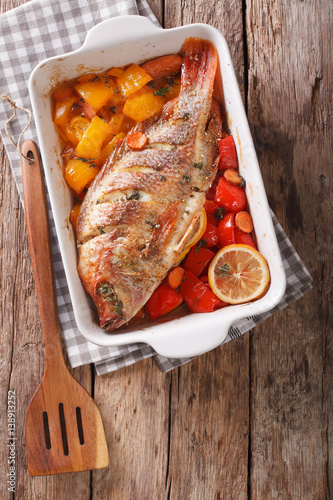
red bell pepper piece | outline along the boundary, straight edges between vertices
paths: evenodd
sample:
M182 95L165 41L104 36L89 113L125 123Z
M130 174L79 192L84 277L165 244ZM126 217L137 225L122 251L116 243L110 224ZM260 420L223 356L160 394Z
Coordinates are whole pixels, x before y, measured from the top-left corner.
M224 216L224 218L219 222L218 229L218 234L220 242L222 247L236 243L235 232L235 214L231 212Z
M196 276L199 276L205 268L207 264L211 261L214 256L213 252L203 246L205 242L201 238L200 242L192 247L187 255L183 265L184 269L189 270Z
M209 288L190 271L185 269L184 277L180 289L180 293L187 305L191 312L203 313L206 312L211 312L220 306L220 301Z
M215 214L209 213L207 213L207 223L209 223L215 226L217 226L219 222L214 215Z
M207 214L213 214L218 207L218 205L212 200L206 199L204 206L205 209Z
M205 232L202 237L202 241L203 239L206 243L203 245L207 248L209 248L217 245L219 241L218 231L216 225L214 225L209 222L207 222L207 224Z
M237 157L237 153L233 137L232 135L222 138L222 139L218 140L218 144L220 156L220 159L218 167L219 170L225 170L229 168L237 168L238 164Z
M236 241L237 244L243 244L251 246L255 249L257 250L257 247L253 239L250 234L246 233L245 233L236 227L235 228L234 232Z
M218 180L217 176L214 180L212 185L206 194L206 199L209 200L214 200L216 194L216 190L218 183L219 178Z
M236 213L245 209L247 202L246 195L244 189L239 186L230 184L224 177L221 177L218 184L214 201L219 205L225 207L229 211Z
M170 312L180 305L183 301L182 296L175 290L168 286L166 283L162 282L159 286L154 292L146 304L145 309L150 318L153 320L158 317L166 314Z

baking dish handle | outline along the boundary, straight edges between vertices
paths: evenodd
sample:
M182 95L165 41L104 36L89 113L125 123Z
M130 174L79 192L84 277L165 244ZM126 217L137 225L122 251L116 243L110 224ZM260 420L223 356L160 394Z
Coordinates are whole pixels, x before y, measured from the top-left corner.
M107 47L119 43L119 40L123 38L125 32L129 42L131 38L136 41L140 35L151 35L163 30L146 17L134 15L127 15L108 19L94 26L88 33L81 49L90 50L103 50Z
M160 326L159 335L152 334L149 338L145 337L145 342L148 342L158 354L168 358L190 358L200 355L213 349L224 343L232 323L230 317L225 321L215 324L212 328L208 328L201 320L198 314L195 322L189 321L182 325L182 336L178 330L173 328L173 324L168 322ZM140 332L137 332L137 342L144 340L140 338Z

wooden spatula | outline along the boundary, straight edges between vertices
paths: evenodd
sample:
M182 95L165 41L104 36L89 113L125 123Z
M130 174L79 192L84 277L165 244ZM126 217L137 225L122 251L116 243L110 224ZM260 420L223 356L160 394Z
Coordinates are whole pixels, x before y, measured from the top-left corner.
M45 343L46 360L44 376L41 383L32 399L26 415L25 434L28 472L32 475L45 475L95 469L106 467L109 460L104 431L100 413L94 401L86 391L71 375L66 366L62 352L54 283L47 205L44 185L37 147L33 141L25 141L22 146L22 153L32 159L32 164L22 157L22 166L25 210L29 242L40 314Z

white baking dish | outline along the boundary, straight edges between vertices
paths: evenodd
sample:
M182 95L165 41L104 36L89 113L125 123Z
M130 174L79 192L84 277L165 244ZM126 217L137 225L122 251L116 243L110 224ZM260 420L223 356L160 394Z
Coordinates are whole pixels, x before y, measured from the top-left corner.
M254 147L227 45L223 36L212 26L197 24L165 30L157 27L146 18L137 16L126 16L107 20L90 30L82 47L77 51L44 61L37 66L31 75L29 87L47 184L63 261L78 328L88 340L98 345L113 346L141 342L149 344L161 355L177 358L197 355L212 349L223 342L232 323L239 319L261 313L274 307L280 300L285 290L286 282L285 275ZM120 67L133 62L138 62L164 54L177 53L188 36L196 36L211 40L219 52L220 71L217 77L220 83L220 93L223 100L230 129L235 139L239 160L239 168L247 183L246 189L260 252L264 255L269 265L271 276L271 284L267 294L256 302L228 307L208 314L189 314L185 308L153 322L148 319L120 329L118 333L107 332L99 327L93 304L83 288L76 270L77 257L75 241L68 219L73 200L71 193L64 180L60 144L51 114L50 90L64 80L71 79L88 72L98 72L114 66Z

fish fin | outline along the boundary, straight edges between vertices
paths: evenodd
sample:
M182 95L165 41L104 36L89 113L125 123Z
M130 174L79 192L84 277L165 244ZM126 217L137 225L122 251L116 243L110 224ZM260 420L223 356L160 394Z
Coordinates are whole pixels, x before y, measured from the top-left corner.
M189 91L193 89L200 90L212 90L217 66L217 52L213 44L209 41L194 37L189 37L185 42L182 48L183 56L183 60L181 70L181 92Z
M153 255L161 252L165 246L167 246L169 238L174 234L175 227L178 220L178 212L179 206L181 202L178 200L171 205L166 208L160 215L152 233L147 247L144 251L146 257L152 257Z
M199 211L194 217L187 230L178 244L176 248L177 252L180 254L185 250L188 245L194 238L200 227L200 221L201 211Z

